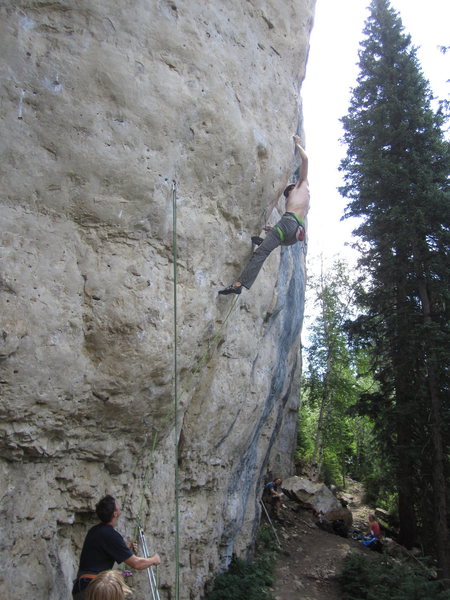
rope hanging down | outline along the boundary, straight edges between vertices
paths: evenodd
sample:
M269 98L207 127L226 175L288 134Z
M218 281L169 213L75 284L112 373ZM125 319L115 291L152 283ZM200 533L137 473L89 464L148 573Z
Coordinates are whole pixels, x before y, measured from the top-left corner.
M174 396L174 450L175 500L175 600L179 600L180 577L179 558L179 487L178 444L178 371L177 364L178 360L177 331L177 224L176 201L176 193L177 189L176 182L174 179L172 189L173 228L173 282L174 332L174 358L173 363L174 372L173 376Z
M173 417L175 404L179 412L179 405L185 393L190 389L191 383L195 376L199 374L207 359L210 352L216 350L216 342L228 321L234 308L239 300L239 296L236 296L231 304L229 309L218 330L207 342L207 348L196 362L196 366L191 370L190 375L183 386L180 395L178 392L178 370L174 354L174 367L176 368L177 388L177 398L172 407L165 416L157 429L155 426L153 436L145 465L144 476L142 477L141 490L138 512L136 520L135 538L138 533L138 527L137 522L142 520L142 514L145 495L145 490L147 487L151 471L153 455L160 438L159 434L163 432L166 426ZM177 264L174 259L174 278L177 279L176 272ZM137 486L133 486L131 494ZM175 289L173 294L176 295Z
M178 331L177 324L178 320L177 293L177 223L176 200L177 185L175 179L172 183L173 240L173 330L174 340L173 345L174 349L173 356L173 407L165 417L160 428L155 430L150 448L143 478L138 511L135 522L135 539L139 538L142 530L141 525L144 500L153 461L153 455L159 440L158 435L174 415L174 464L175 508L175 587L174 600L179 600L180 592L180 535L179 512L179 450L178 441L179 437L178 427L179 403L184 394L188 391L193 378L201 371L211 350L216 350L215 343L221 334L240 296L236 296L229 309L217 332L208 342L206 350L197 362L197 366L193 369L180 394L178 388Z
M215 348L215 342L223 330L234 307L240 297L236 297L229 310L218 331L209 342L207 348L198 362L196 368L192 370L190 378L187 381L179 398L178 391L178 338L177 321L178 317L177 310L177 225L176 199L177 185L174 179L172 190L173 228L173 293L174 321L174 355L173 362L174 372L173 376L174 386L174 402L173 406L174 416L175 458L174 470L175 472L175 559L176 563L175 582L175 600L179 600L180 584L180 565L179 556L180 552L179 501L179 438L178 423L179 401L187 390L193 378L201 369L207 357L211 347Z

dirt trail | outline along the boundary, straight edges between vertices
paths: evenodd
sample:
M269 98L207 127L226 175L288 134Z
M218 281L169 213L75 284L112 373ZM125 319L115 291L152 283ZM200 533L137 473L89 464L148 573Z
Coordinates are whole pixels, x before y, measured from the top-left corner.
M344 538L325 532L317 527L310 512L298 509L296 502L284 501L282 511L283 523L273 522L282 546L276 569L276 583L274 587L274 594L277 600L342 600L337 579L345 556L352 551L369 552L360 543L349 538ZM353 514L354 526L363 529L367 528L369 508L362 504L363 488L355 482L350 482L347 491L338 495L349 502L349 508Z

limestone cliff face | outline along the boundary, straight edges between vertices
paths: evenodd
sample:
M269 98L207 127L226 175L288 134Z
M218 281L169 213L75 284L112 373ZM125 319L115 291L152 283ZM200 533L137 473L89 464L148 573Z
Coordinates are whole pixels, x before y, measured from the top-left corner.
M295 166L291 134L301 130L299 89L304 76L314 0L212 0L206 3L189 0L89 0L5 0L0 4L1 170L0 363L0 516L3 595L11 599L66 600L86 529L97 521L91 511L102 494L113 493L124 506L118 530L131 537L134 517L141 514L152 550L158 550L164 560L160 572L163 598L174 594L175 464L179 464L180 598L202 598L206 581L236 553L243 556L251 546L257 525L262 481L268 470L289 473L296 436L300 336L303 312L305 246L300 244L273 252L253 288L236 300L217 296L217 289L232 282L251 253L250 237L274 222L283 206L278 199ZM177 433L174 416L173 180L176 184L177 296ZM134 575L136 588L147 585L144 573Z

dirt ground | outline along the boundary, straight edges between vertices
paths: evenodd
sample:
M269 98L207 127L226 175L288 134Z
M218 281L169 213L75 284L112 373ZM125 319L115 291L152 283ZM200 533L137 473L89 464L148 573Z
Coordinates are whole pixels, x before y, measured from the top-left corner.
M276 583L273 589L276 600L342 600L337 579L345 556L352 551L370 552L357 541L351 540L351 532L347 539L321 530L314 523L315 519L310 512L300 509L294 501L283 501L282 517L284 523L272 522L282 547L277 563L276 572ZM355 482L349 482L348 489L338 495L349 502L348 508L352 511L354 527L367 531L369 508L363 504L363 491L360 485Z

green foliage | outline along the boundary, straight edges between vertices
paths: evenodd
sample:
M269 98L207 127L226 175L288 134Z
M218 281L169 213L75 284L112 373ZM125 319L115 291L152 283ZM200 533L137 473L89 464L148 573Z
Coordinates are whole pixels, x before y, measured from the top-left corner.
M207 600L273 600L273 595L269 588L274 584L274 572L276 561L276 553L279 549L272 528L265 524L258 529L256 544L257 557L252 561L245 561L234 557L231 562L228 571L215 577L212 591L207 596Z
M342 485L346 475L356 476L364 470L367 453L364 449L367 435L371 428L370 420L351 411L361 391L372 385L372 380L367 373L367 359L365 350L352 349L349 345L345 328L346 320L357 311L355 296L361 285L350 272L345 262L336 260L327 271L322 268L320 276L311 281L308 300L313 304L316 316L309 328L309 342L306 348L307 366L302 385L302 401L299 415L298 458L307 463L316 463L326 484L335 483Z
M277 552L279 549L277 541L273 530L271 526L267 524L263 524L259 529L257 533L256 546L257 553L261 555L265 555L269 552Z
M434 112L431 105L432 94L421 70L410 36L405 34L400 17L391 7L389 0L372 0L360 52L360 71L347 115L343 119L347 154L341 165L345 181L340 191L349 200L345 216L358 218L357 234L362 252L359 264L361 273L366 273L368 285L357 294L363 311L350 327L356 344L370 351L374 387L360 394L357 411L373 420L377 454L385 469L374 463L374 474L366 474L371 491L376 497L385 492L398 495L401 540L408 546L414 543L419 533L434 532L428 538L430 544L436 543L440 566L450 577L450 554L448 550L447 499L450 447L450 414L448 410L450 309L450 206L449 197L450 147L443 134L444 117L442 111Z
M333 485L331 484L343 485L345 482L343 476L346 473L343 473L343 466L340 460L340 456L335 452L331 449L329 450L325 450L323 458L322 468L322 472L321 472L323 480L326 485Z
M269 589L274 580L273 576L274 562L273 558L270 554L266 554L252 562L240 560L234 557L227 572L216 576L213 589L207 596L207 600L272 600L273 596Z
M304 468L306 464L310 462L314 447L314 433L316 425L317 417L316 411L310 408L310 404L307 398L308 392L306 389L306 380L303 378L302 387L302 401L299 410L299 421L296 453L295 458L297 463L302 463L302 467Z
M299 433L299 456L317 464L328 483L338 483L347 474L364 482L371 500L399 516L401 541L409 548L417 539L438 557L439 575L450 577L447 494L450 487L450 411L447 404L450 384L450 180L450 145L443 135L444 112L432 110L432 94L422 72L410 36L405 33L399 15L391 8L389 0L372 0L360 52L360 72L347 115L343 119L347 155L340 165L345 177L341 192L349 200L345 216L358 218L358 246L361 251L358 276L365 279L364 285L350 275L344 263L336 262L328 273L323 273L311 286L316 314L306 352L307 366L302 387Z
M343 600L450 600L450 591L443 589L442 582L431 580L422 569L416 568L397 559L378 555L369 555L359 552L347 555L344 563L343 570L339 578L343 596Z
M397 511L397 496L395 490L395 480L390 474L385 472L379 460L372 462L373 469L362 478L366 495L366 500L368 504L382 508L391 513Z

